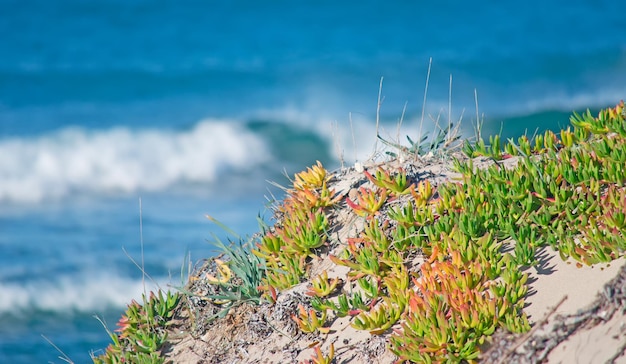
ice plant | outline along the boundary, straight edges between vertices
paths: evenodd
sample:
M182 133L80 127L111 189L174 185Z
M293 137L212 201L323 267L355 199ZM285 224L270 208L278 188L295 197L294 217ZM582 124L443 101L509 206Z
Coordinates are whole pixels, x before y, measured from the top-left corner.
M359 220L358 234L341 240L343 251L333 242L335 231L334 210L327 208L339 201L330 187L331 178L319 163L295 176L293 187L276 210L276 222L272 228L265 229L253 243L252 254L231 255L230 259L214 259L214 271L205 278L219 291L207 301L229 307L230 302L247 301L260 302L261 297L275 303L280 291L311 278L307 298L312 310L301 304L292 319L304 333L328 333L327 312L331 318L351 316L352 327L378 334L394 333L389 337L389 349L405 361L424 362L476 362L485 339L499 327L515 333L530 330L523 308L528 289L524 266L536 264L538 248L548 245L557 250L563 259L574 259L578 265L609 262L622 256L626 250L626 130L624 107L623 103L592 116L590 112L572 116L572 127L557 133L547 131L531 139L523 136L502 145L499 135L463 145L463 150L468 157L485 156L496 161L515 156L515 164L493 163L487 168L478 168L471 159L453 159L454 168L463 176L459 182L438 183L436 190L427 179L412 185L403 170L378 169L367 171L359 183L370 181L373 189L362 187L345 203L354 213L367 219ZM157 334L173 314L174 298L160 294L144 298L144 304L132 303L120 321L112 345L106 350L111 362L158 362L157 350L165 339ZM337 292L343 282L337 277L329 280L326 269L316 277L307 277L313 262L321 261L330 250L330 262L348 268L344 290ZM331 344L329 356L324 356L319 345L310 362L331 362L334 348ZM396 201L381 213L390 196ZM133 348L137 355L131 357L126 348ZM423 150L417 142L410 147Z
M162 363L166 360L161 357L159 351L167 339L167 335L164 329L171 319L180 299L180 294L160 291L158 294L150 293L149 297L143 296L143 306L134 300L128 306L127 310L118 323L118 328L114 331L120 334L109 333L113 341L102 356L93 357L94 363L103 364L127 362L138 363Z
M333 344L332 342L329 346L329 352L327 356L324 355L321 350L321 346L320 345L316 345L314 349L314 353L310 360L309 359L308 363L302 363L305 364L330 364L333 362L335 349Z
M329 258L336 264L346 266L352 269L352 271L349 275L355 278L359 278L367 275L380 276L383 270L387 269L388 265L379 259L379 253L376 249L374 244L368 241L362 242L358 242L354 239L348 239L348 250L350 258L342 259L330 254Z
M365 217L366 216L374 216L386 201L388 196L387 190L379 188L375 189L369 189L362 187L357 190L356 198L356 202L354 202L348 197L345 199L347 204L357 215Z
M363 311L353 319L351 326L357 329L363 330L367 330L372 334L382 334L398 321L403 311L403 308L392 302L388 297L384 297L382 302L369 311Z
M315 165L306 169L308 170L295 174L295 178L293 183L294 189L299 190L314 189L322 187L324 183L328 182L328 178L327 173L319 160Z
M408 183L406 172L401 167L393 178L387 170L380 167L374 172L374 176L365 169L364 173L368 180L378 187L387 191L390 195L397 196L405 194L410 192L410 189L415 185Z
M331 280L328 278L328 274L325 269L322 273L311 281L311 285L306 293L307 295L311 296L320 297L324 297L328 296L336 290L338 286L342 283L341 279L336 277Z
M302 332L307 333L312 333L318 331L321 333L327 333L331 330L327 327L322 327L325 323L327 314L324 310L319 317L314 309L306 310L303 305L298 305L298 315L291 315L292 319L294 320Z

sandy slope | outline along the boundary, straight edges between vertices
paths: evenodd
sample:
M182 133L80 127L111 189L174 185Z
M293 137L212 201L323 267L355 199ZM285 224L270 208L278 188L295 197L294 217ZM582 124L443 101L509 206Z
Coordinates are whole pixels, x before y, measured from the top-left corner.
M551 363L604 363L608 360L625 363L626 359L620 355L626 342L626 317L623 312L626 299L626 279L622 260L615 261L608 267L578 267L573 262L565 262L549 247L541 252L540 266L530 269L530 291L525 309L534 329L528 334L516 337L501 333L495 335L482 358L484 362L536 362L542 358ZM244 305L234 309L223 319L219 319L210 325L202 322L203 315L188 309L180 309L165 352L166 357L174 363L294 363L308 360L313 353L312 347L318 343L322 345L322 351L327 354L330 343L335 345L335 363L392 363L397 359L386 348L391 330L380 335L372 335L364 331L357 331L349 325L349 317L334 320L329 335L299 334L290 316L296 312L297 305L305 300L303 293L307 286L306 282L280 294L277 305L264 304L260 306ZM311 277L327 268L330 277L346 278L347 268L335 265L328 258L329 253L339 254L349 236L354 236L363 229L363 219L356 216L344 205L336 214L329 248L319 254L320 258L311 264ZM417 179L429 179L434 186L457 177L447 161L433 159L429 161L411 162L388 162L387 166L401 166ZM348 196L355 187L364 182L364 175L352 168L335 173L330 186L343 196ZM202 269L195 276L197 281L189 286L191 290L201 295ZM485 159L478 159L475 164L480 167L492 163ZM515 158L510 158L505 164L516 164ZM604 288L613 278L612 288ZM421 262L416 257L415 266Z

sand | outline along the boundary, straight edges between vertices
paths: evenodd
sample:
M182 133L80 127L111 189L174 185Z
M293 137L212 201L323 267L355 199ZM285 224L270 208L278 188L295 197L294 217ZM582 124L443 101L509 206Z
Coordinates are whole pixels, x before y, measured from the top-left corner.
M480 361L492 363L532 363L541 361L549 363L626 363L626 357L622 356L626 342L626 297L626 268L622 259L615 261L609 266L579 267L572 261L565 262L550 248L544 248L540 253L540 265L528 269L530 286L525 309L532 326L531 332L516 337L499 331L486 346ZM304 292L308 283L304 283L280 293L276 305L245 305L235 308L224 318L209 324L199 323L200 316L192 317L190 309L179 310L164 352L167 361L175 363L291 363L308 362L318 343L326 354L332 342L335 349L335 363L392 363L398 359L387 350L387 341L392 331L378 335L356 330L349 325L349 318L340 318L334 321L329 334L300 334L289 316L296 312L297 304L304 300ZM347 268L335 265L328 258L328 253L339 253L348 238L363 229L363 221L345 207L335 215L338 228L332 235L329 250L312 263L311 276L326 269L330 277L346 277ZM402 166L414 176L429 179L434 185L457 178L448 161L434 158L417 162L390 161L387 166ZM352 168L336 172L331 187L345 198L364 177ZM479 167L493 163L486 159L477 159L475 164ZM506 161L509 166L517 162L513 158Z

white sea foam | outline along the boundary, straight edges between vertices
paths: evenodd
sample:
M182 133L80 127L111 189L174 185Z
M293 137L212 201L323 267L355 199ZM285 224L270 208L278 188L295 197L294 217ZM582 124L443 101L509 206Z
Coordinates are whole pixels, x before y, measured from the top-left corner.
M332 156L337 160L342 159L346 165L351 165L357 162L363 162L378 156L385 151L393 149L381 142L376 136L376 121L375 116L360 112L348 113L332 117L324 114L320 114L317 110L304 111L294 107L287 107L257 112L261 117L272 120L287 120L291 123L307 129L325 139L332 151ZM406 118L400 126L399 121L403 111L398 109L396 113L392 113L394 119L389 119L389 115L380 119L378 133L386 140L403 145L407 144L406 134L417 141L419 134L431 133L435 128L436 123L430 116L426 115L420 131L420 115L413 115L410 119ZM438 112L443 112L444 106L437 108L438 104L434 106L430 104L428 109L433 111L435 118ZM453 120L458 120L459 115L456 111L453 115Z
M265 142L236 122L206 120L187 131L137 130L123 128L95 131L80 129L66 129L36 138L16 138L0 140L0 201L37 202L52 198L61 198L74 191L99 192L117 191L128 192L138 190L160 190L180 182L208 182L216 180L222 170L245 171L270 158Z
M36 281L23 284L15 283L0 283L0 314L18 315L34 311L45 311L63 313L79 312L84 313L98 313L104 310L113 308L122 309L134 299L140 302L144 289L141 279L132 279L111 275L102 274L97 276L87 276L72 278L66 277L53 281ZM146 291L155 291L156 287L147 280L146 285ZM167 286L161 283L160 288L167 290Z

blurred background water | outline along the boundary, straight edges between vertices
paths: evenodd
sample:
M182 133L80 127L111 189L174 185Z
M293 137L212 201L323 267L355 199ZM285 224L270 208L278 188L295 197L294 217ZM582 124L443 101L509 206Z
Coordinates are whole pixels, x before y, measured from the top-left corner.
M381 122L387 136L395 139L397 123L406 107L401 135L417 137L430 58L432 62L427 98L425 131L434 130L436 120L463 119L462 130L469 137L476 119L476 98L486 134L501 131L506 136L565 126L572 111L612 106L626 95L626 24L623 10L613 1L586 1L470 2L457 0L380 2L372 1L239 1L93 0L0 0L0 279L0 363L60 362L57 351L41 337L45 336L77 362L89 362L89 352L104 349L110 340L94 314L104 319L112 328L130 299L142 296L141 273L128 256L140 261L140 214L142 222L146 271L164 288L181 284L180 272L188 253L193 262L212 255L211 234L226 235L207 222L203 215L210 214L243 235L256 232L256 215L269 216L264 204L270 179L284 184L283 170L292 175L318 159L330 168L338 167L341 151L347 164L367 158L373 150L379 82L383 76Z

